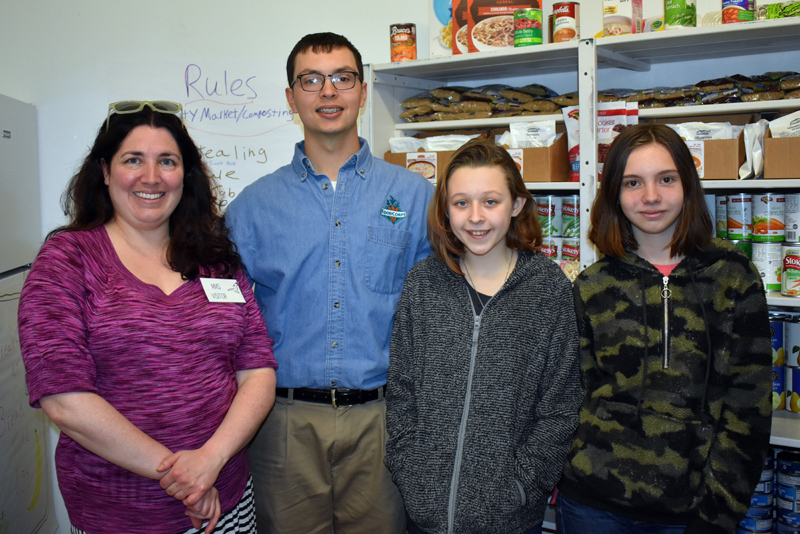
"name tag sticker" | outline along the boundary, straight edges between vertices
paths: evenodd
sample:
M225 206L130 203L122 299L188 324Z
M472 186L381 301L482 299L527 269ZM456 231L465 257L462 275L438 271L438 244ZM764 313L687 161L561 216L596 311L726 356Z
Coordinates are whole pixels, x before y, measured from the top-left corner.
M217 302L246 303L236 279L225 279L199 278L209 302Z

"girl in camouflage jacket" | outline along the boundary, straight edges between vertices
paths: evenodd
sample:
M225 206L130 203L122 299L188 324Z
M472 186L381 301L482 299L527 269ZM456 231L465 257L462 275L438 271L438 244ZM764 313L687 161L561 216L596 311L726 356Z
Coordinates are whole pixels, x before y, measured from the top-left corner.
M581 342L581 364L585 391L579 425L559 486L559 521L563 534L613 532L732 533L747 510L769 448L771 417L771 340L767 306L761 279L746 256L734 244L711 237L712 225L692 158L680 137L666 125L643 124L625 129L612 143L605 165L602 185L591 214L590 237L605 257L580 274L573 288Z

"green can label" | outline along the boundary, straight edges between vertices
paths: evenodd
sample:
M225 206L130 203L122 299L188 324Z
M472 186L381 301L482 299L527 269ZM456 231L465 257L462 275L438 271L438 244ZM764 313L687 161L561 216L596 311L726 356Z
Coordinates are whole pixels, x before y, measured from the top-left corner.
M519 9L514 12L514 47L520 47L541 44L543 43L542 31L543 25L543 17L541 9L527 8Z
M664 9L665 7L665 17L666 29L673 29L687 27L695 27L697 18L696 11L695 0L665 0Z

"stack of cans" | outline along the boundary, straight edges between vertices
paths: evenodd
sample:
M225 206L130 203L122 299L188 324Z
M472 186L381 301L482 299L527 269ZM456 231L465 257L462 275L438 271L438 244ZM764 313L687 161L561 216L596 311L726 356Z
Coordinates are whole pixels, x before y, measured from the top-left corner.
M800 452L785 450L777 454L776 521L777 532L783 534L800 534Z
M785 409L790 412L800 413L800 361L798 357L800 353L800 315L771 312L769 317L772 336L772 349L773 381L772 404L773 410Z
M751 498L751 506L737 528L737 534L765 534L775 532L779 534L800 534L800 451L793 450L770 449L770 453L764 463L760 480Z
M782 243L786 241L796 241L799 218L798 203L799 195L774 192L762 193L736 193L715 196L715 227L717 237L729 239L747 253L760 273L766 291L781 291Z
M573 281L579 269L580 251L580 195L569 195L565 196L553 195L534 196L536 208L543 237L541 252L554 261L559 262L566 275Z

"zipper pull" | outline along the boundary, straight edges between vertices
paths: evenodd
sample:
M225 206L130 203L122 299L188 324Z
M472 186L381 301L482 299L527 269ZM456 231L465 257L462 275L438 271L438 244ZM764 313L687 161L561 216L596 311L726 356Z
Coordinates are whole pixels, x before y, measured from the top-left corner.
M664 352L663 359L663 368L668 370L669 366L670 349L669 351L669 299L671 296L671 291L668 286L669 282L669 276L663 276L663 288L661 292L663 307L664 318L663 321L663 348Z

